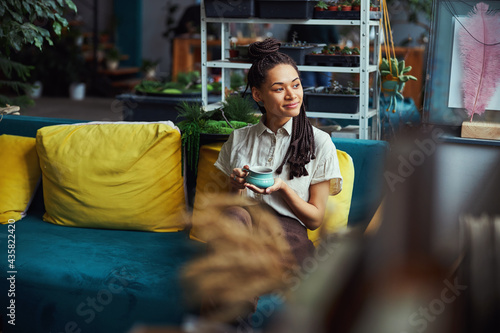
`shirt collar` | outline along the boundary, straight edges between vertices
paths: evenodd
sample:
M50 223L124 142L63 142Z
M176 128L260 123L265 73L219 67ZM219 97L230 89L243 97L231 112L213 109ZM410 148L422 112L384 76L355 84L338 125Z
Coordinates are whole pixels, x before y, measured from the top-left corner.
M267 131L272 132L264 123L265 123L266 115L264 114L261 118L258 124L257 123L258 128L257 132L259 136L263 134L263 133ZM293 118L292 118L284 124L281 128L282 129L289 135L291 135L292 131L293 122Z

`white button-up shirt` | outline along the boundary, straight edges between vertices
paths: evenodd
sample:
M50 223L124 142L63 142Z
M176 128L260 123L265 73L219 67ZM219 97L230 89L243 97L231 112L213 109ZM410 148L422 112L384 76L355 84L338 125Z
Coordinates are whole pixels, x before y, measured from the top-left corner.
M254 166L265 166L274 170L274 178L281 177L305 202L309 200L309 189L311 185L325 181L337 178L341 188L342 180L335 146L327 133L313 127L315 146L315 158L306 165L308 176L295 177L290 181L289 176L289 165L285 164L280 175L275 172L282 162L290 144L293 120L291 119L278 130L276 134L266 127L262 118L258 124L235 130L222 147L215 165L220 170L229 176L234 168L241 168L245 165ZM294 218L303 224L283 199L279 193L272 193L268 195L259 195L250 190L246 190L246 195L257 200L267 203L279 214Z

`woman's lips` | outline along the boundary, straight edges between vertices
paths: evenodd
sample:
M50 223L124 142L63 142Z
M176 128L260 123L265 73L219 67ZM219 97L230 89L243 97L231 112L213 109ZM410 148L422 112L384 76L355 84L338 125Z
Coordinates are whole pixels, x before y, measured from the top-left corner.
M284 107L289 108L294 108L298 106L300 104L298 103L291 103L293 104L288 104L284 105Z

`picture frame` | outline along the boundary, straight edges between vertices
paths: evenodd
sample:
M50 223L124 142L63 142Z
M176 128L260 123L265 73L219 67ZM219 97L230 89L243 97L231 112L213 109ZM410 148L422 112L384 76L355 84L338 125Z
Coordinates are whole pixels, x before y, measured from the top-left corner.
M465 110L459 107L460 103L456 103L457 97L457 84L451 80L456 78L455 72L453 79L452 74L457 61L457 54L454 46L456 31L455 25L472 10L479 1L451 0L433 0L433 16L429 41L423 114L423 121L428 124L460 127L464 121L470 119ZM500 111L487 109L483 115L479 116L475 115L474 120L484 120L496 122L500 122ZM500 0L480 1L488 4L491 10L500 10ZM455 61L455 66L451 65Z

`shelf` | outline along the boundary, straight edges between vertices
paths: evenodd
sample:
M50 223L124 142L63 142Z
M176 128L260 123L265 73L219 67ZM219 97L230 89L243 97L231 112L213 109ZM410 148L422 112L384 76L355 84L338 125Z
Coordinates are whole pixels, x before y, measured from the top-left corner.
M298 70L302 72L316 72L358 74L359 80L360 93L359 100L359 112L354 114L322 112L311 110L307 112L307 116L313 118L325 118L355 120L359 126L359 139L379 139L380 134L379 97L380 88L379 84L378 63L380 48L381 20L369 19L369 13L362 11L359 19L348 20L330 19L283 19L237 18L205 17L204 1L201 0L201 22L202 56L201 63L202 67L201 76L203 81L207 80L207 68L222 68L222 86L228 86L230 76L229 69L247 69L251 68L251 63L232 61L227 58L229 46L227 41L230 36L230 28L233 23L256 24L282 24L351 26L359 29L361 57L359 66L353 67L298 65ZM207 23L220 23L222 60L208 60ZM202 103L206 111L220 108L221 103L209 103L207 99L207 89L202 87ZM371 30L375 31L375 40L372 47L370 40ZM368 8L370 0L362 0L361 8ZM368 101L371 96L373 108L368 108ZM374 73L374 78L370 77L370 73ZM373 93L370 92L370 87L373 87Z
M313 118L323 118L344 119L361 119L362 115L358 112L358 113L351 114L347 113L338 113L320 112L308 111L306 116ZM371 109L368 113L366 117L367 117L367 119L371 118L377 115L377 110L373 109Z
M298 67L299 71L306 71L325 72L348 73L360 73L360 67L343 67L323 66L319 66L299 65ZM226 59L222 60L207 61L206 65L207 67L216 68L245 69L249 69L251 67L251 63L237 62L233 62ZM374 72L378 70L377 65L369 65L368 72Z
M290 24L315 25L327 25L350 26L358 26L361 24L361 20L344 20L322 19L311 19L307 20L295 19L272 19L250 18L211 18L207 17L201 20L204 20L208 23L253 23L266 24L270 23L279 24ZM379 20L370 20L369 23L370 26L379 26Z

